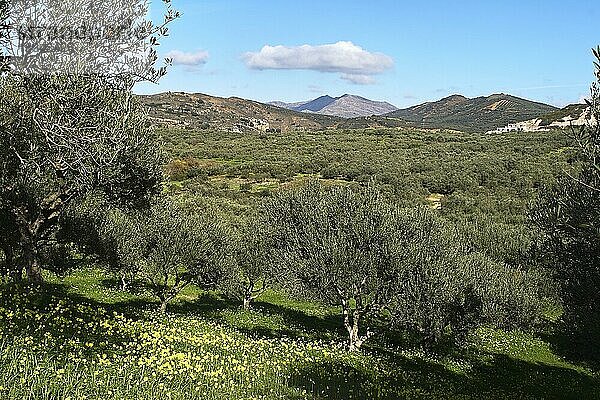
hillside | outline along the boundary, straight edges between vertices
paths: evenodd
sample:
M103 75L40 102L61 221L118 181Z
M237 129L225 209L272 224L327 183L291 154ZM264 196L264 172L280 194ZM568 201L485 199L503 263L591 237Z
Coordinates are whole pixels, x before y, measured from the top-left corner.
M516 123L512 123L488 132L496 133L516 131L525 132L535 132L548 131L554 129L562 129L580 126L595 123L595 118L591 114L588 106L584 104L572 104L560 109L558 109L540 117Z
M585 104L570 104L563 108L559 109L547 114L540 117L541 120L540 125L543 126L547 126L561 122L577 121L582 119L582 117L587 111L589 107Z
M299 111L291 110L271 104L267 104L235 97L223 98L198 93L166 92L153 95L140 95L139 97L144 105L148 106L149 114L155 124L162 127L173 127L187 129L207 129L234 132L270 132L311 131L327 129L354 129L408 127L406 123L400 119L377 116L350 118L343 118L332 115L324 115L311 112L309 108L314 108L314 104L302 103L294 103L303 110Z
M325 115L336 116L346 118L367 117L381 115L397 110L398 108L386 102L376 101L353 95L346 94L336 98L327 95L319 97L313 100L295 103L272 102L268 104L296 111L303 112L307 112Z
M513 123L533 119L558 110L557 108L546 104L535 102L505 94L494 94L486 97L469 98L459 95L453 95L434 102L429 102L408 108L395 111L384 116L389 117L400 118L415 126L425 128L443 128L474 132L484 132Z
M197 93L168 92L159 94L138 96L148 108L151 118L158 126L191 129L208 129L235 132L267 132L310 131L329 129L352 129L414 127L429 129L445 129L472 132L484 132L499 129L524 121L541 120L535 124L542 127L557 121L577 119L586 108L581 105L572 105L562 109L504 94L500 94L470 99L460 95L453 95L435 102L430 102L380 115L383 110L396 109L388 103L371 101L358 96L346 95L337 98L322 96L311 101L290 104L282 103L267 104L235 97L223 98Z
M198 93L193 94L178 92L168 92L152 95L143 95L139 96L143 104L148 106L151 119L159 126L192 129L208 129L237 132L266 131L319 130L336 126L342 119L334 117L315 114L301 113L254 101L234 97L226 98L221 98Z

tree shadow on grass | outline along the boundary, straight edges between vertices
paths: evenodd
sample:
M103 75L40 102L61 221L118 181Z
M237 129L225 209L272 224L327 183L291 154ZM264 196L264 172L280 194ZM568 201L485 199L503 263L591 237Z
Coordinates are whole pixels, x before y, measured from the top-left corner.
M409 398L520 399L600 399L600 379L569 368L539 363L526 362L503 355L482 352L453 350L452 358L470 366L464 374L453 372L440 363L372 347L366 360L372 360L372 365L364 361L331 361L306 366L295 373L291 382L293 386L307 390L318 398L329 399L396 399ZM32 336L35 342L42 343L45 333L51 333L57 345L66 343L75 337L82 344L91 343L91 348L84 350L92 356L107 351L106 345L119 344L133 339L127 332L109 333L100 326L101 320L119 324L112 311L122 313L127 306L134 314L154 303L137 299L121 303L109 304L100 303L72 292L63 284L47 284L40 290L25 294L20 288L14 292L2 290L0 306L8 310L31 310L15 320L15 326L0 327L2 334L17 336ZM323 319L282 306L258 302L255 307L261 313L279 316L282 322L276 330L258 325L246 331L261 336L303 336L294 326L306 327L322 333L339 331L341 323L335 314ZM174 304L171 312L186 314L192 312L223 320L225 312L239 309L239 304L207 293L193 301L185 301ZM60 357L71 357L69 345L48 349ZM235 310L232 314L234 319L238 314Z
M234 309L238 306L234 301L224 298L212 292L201 292L196 298L190 299L182 298L182 293L175 299L169 302L167 309L169 314L182 315L196 315L210 319L217 319L215 316L225 310ZM103 304L112 309L123 311L139 316L145 315L149 312L159 315L159 310L160 302L153 294L151 287L145 282L137 280L129 284L127 292L131 297L126 300ZM113 278L105 278L100 281L101 286L114 291L122 292L120 280Z
M333 314L328 314L324 316L317 316L308 314L304 312L283 306L266 302L256 302L253 307L254 310L263 314L279 317L286 329L274 330L262 330L262 334L266 336L277 337L310 337L314 339L330 339L332 334L337 335L344 334L341 315ZM262 329L257 328L253 332L259 335Z
M600 369L600 316L593 317L591 315L585 326L577 329L564 323L557 324L540 336L549 343L553 351L571 362L582 365L594 370Z
M472 369L466 374L454 372L438 363L398 355L392 358L373 358L375 364L364 366L357 366L342 362L326 362L306 367L295 374L292 381L293 385L323 399L479 399L600 399L600 380L571 369L532 363L514 359L504 355L495 355L490 363L471 358Z
M145 282L138 280L134 280L127 283L126 292L132 295L137 296L148 295L146 294L151 293L149 286ZM114 277L106 277L99 281L100 286L106 289L117 291L123 291L122 283L121 280Z
M505 355L496 355L490 364L483 363L476 365L473 371L472 383L475 390L480 393L484 393L491 398L569 399L600 399L600 381L597 377L593 377L573 369L539 363L533 363L515 359Z
M260 338L280 338L284 337L293 338L330 339L334 336L338 336L345 333L341 321L341 315L327 315L323 317L310 315L304 312L283 306L261 301L254 302L250 310L243 310L240 302L212 292L201 293L195 300L179 300L169 305L169 313L185 315L193 314L230 327L251 337Z
M334 337L345 336L346 332L343 328L341 315L335 314L329 314L322 316L316 316L294 308L263 301L254 301L250 312L242 310L240 302L224 296L215 292L200 292L197 298L179 297L169 304L168 309L169 314L184 315L193 315L227 325L251 337L270 338L278 338L287 337L296 338L301 337L315 339L330 339ZM130 285L127 295L122 295L123 299L105 302L100 299L97 304L108 309L121 313L132 319L143 319L148 318L148 313L156 312L159 306L158 301L152 298L152 293L149 287L143 281L133 281ZM98 290L107 290L113 293L124 294L121 290L121 281L114 277L104 277L98 280ZM89 302L94 299L84 298ZM252 316L257 317L252 322Z

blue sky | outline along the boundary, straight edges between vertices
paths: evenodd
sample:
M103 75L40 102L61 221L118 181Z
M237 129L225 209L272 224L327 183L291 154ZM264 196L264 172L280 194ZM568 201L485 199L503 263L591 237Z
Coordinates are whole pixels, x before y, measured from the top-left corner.
M370 1L340 0L173 0L173 6L183 13L183 17L172 24L170 36L162 41L158 54L171 56L177 61L159 85L144 84L135 89L140 93L171 91L199 92L224 97L235 96L263 101L300 101L326 94L337 96L348 93L391 102L400 108L458 93L471 97L501 92L561 106L578 101L588 93L593 74L591 48L600 44L600 0L556 1L552 0L490 1L426 1L374 0ZM152 0L152 13L156 17L161 10L160 1Z

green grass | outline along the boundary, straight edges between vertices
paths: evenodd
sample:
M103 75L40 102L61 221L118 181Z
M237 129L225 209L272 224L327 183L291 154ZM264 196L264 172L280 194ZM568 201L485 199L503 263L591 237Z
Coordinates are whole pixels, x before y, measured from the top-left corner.
M376 340L360 354L347 354L338 310L316 303L297 300L275 291L267 292L250 311L242 311L237 303L224 299L217 293L205 293L191 286L177 298L166 317L155 314L156 303L141 286L135 295L120 292L101 270L86 269L63 278L51 277L42 291L28 293L4 287L0 303L0 399L163 399L276 399L403 399L600 399L600 382L598 372L570 362L556 353L550 345L536 334L485 329L476 331L465 346L431 350L407 343L392 349Z

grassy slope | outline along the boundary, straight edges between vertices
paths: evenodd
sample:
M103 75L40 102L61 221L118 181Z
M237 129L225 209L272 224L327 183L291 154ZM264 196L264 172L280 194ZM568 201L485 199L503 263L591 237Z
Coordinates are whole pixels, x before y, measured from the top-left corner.
M119 292L110 280L103 280L102 272L92 269L73 274L63 280L53 277L45 297L10 297L5 291L0 310L2 337L0 344L0 398L143 399L167 398L180 399L304 398L311 399L387 398L430 399L600 399L600 383L597 372L573 364L555 354L547 342L532 334L481 329L472 338L468 346L427 352L406 344L398 351L383 350L375 342L361 354L345 354L337 311L315 304L292 300L275 292L267 293L250 312L241 311L238 305L190 287L179 297L167 317L160 317L150 311L157 306L142 292L132 295Z

